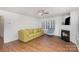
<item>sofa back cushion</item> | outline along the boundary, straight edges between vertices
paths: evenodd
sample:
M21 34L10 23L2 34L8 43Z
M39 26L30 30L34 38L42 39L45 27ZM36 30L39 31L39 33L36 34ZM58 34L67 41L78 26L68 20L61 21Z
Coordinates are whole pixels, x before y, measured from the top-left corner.
M22 31L29 35L32 34L37 33L43 31L41 28L36 28L32 29L29 29L19 30Z
M31 29L27 29L25 30L27 34L32 34L33 32L33 30Z

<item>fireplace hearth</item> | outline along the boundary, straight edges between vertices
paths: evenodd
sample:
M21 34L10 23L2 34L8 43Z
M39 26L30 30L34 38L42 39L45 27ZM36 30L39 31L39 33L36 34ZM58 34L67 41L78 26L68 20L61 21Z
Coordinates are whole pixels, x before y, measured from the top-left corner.
M66 30L61 30L61 39L67 42L70 42L70 31Z

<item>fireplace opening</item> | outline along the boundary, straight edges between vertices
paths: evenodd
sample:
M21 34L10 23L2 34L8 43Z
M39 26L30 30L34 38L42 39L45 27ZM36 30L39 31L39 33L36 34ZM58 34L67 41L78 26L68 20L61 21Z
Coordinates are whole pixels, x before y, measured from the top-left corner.
M70 31L66 30L61 30L61 39L67 42L70 42Z

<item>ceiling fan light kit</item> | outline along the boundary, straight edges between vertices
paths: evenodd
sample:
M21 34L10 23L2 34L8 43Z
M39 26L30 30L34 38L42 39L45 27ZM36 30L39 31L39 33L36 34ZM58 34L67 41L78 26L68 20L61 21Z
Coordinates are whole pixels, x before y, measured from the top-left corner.
M45 10L39 10L38 13L38 15L43 16L44 15L48 15L48 12Z

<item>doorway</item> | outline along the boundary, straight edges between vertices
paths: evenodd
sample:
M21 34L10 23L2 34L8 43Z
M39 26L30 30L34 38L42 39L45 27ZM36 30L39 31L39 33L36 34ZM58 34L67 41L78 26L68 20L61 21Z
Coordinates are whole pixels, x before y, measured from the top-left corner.
M2 16L0 16L0 50L3 46L4 42L4 17Z

